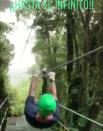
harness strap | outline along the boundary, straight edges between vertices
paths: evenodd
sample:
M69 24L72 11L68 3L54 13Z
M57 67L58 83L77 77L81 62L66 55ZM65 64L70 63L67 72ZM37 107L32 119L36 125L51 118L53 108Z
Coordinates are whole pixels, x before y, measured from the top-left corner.
M42 93L43 94L45 94L47 91L47 78L46 71L43 71L43 78L42 76L43 80Z

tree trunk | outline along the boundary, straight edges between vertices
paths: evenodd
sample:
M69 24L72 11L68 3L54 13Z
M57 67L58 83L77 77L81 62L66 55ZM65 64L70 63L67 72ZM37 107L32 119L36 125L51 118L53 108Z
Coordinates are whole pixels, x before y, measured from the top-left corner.
M98 99L100 103L100 104L103 108L103 99L102 101L103 97L103 50L101 50L98 54L97 58L98 68L98 74L97 87L97 93ZM103 46L103 13L101 13L100 18L101 16L100 21L100 35L98 36L100 36L98 44L98 46Z
M67 31L67 61L69 61L73 59L73 35L72 31L75 23L75 21L72 14L72 11L67 11L67 23L66 27ZM69 93L70 87L70 86L72 79L71 78L73 70L73 63L72 63L68 65L67 66L67 81L68 85L67 92L68 96L67 97L67 107L70 107L70 93L69 95L70 91ZM67 124L68 124L68 114L67 116L68 112L66 110L65 115L65 116ZM72 101L73 103L73 100ZM70 120L69 121L70 123Z

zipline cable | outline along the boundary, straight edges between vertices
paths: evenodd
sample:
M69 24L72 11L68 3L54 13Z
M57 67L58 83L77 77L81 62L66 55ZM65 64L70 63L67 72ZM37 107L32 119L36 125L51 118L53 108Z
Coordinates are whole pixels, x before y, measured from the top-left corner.
M25 44L23 50L21 54L21 58L20 56L21 59L24 54L26 48L29 41L29 39L31 35L35 21L35 18L33 21L33 25L32 23L31 28L28 36ZM36 18L38 16L38 12L40 11L38 11L35 16ZM41 7L43 0L41 0L40 7Z
M70 112L72 112L72 113L77 115L93 123L97 125L98 125L98 126L103 128L103 124L100 123L94 120L83 115L79 113L68 108L60 104L59 105L59 106Z
M28 37L26 41L26 43L22 52L21 57L21 59L24 54L26 48L29 41L30 36L32 32L32 27L29 33Z
M80 59L85 57L98 51L102 49L103 49L103 46L101 46L88 52L84 54L73 59L67 62L56 67L52 68L46 72L48 72L53 71L57 69L72 63Z

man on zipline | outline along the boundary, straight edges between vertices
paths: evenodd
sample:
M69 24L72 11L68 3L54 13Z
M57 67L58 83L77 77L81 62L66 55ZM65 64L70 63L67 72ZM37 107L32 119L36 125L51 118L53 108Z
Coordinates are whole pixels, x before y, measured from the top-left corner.
M48 82L48 87L47 89L48 93L41 95L40 99L36 103L35 93L34 93L37 86L37 77L33 76L29 91L29 95L26 100L25 105L25 109L24 111L27 122L32 126L36 128L42 128L40 129L47 128L48 128L55 124L59 118L59 110L57 95L55 80L55 74L54 72L50 72L47 74Z

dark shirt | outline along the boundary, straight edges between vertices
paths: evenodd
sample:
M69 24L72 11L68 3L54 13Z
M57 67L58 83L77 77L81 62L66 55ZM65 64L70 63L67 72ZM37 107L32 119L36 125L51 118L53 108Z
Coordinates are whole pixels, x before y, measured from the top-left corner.
M52 120L48 120L48 122L47 123L43 123L39 121L36 119L36 115L38 112L38 106L37 102L36 102L34 97L33 96L29 96L26 101L25 104L25 110L24 111L27 122L33 127L39 128L43 129L41 128L48 128L55 124L59 118L59 110L58 101L57 104L56 111L52 114L53 118Z

